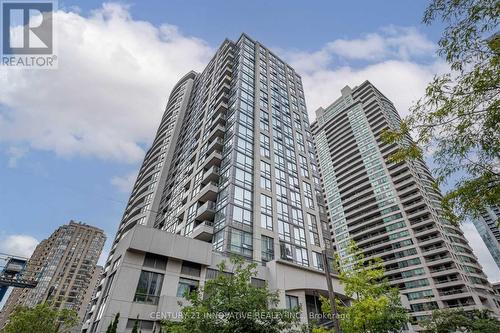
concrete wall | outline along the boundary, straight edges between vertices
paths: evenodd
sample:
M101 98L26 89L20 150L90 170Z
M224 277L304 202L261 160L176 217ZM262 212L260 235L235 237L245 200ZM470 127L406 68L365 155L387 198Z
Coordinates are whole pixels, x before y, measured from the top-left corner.
M131 332L130 328L126 329L127 319L154 320L167 316L176 319L182 307L178 303L186 301L176 296L179 279L183 277L199 280L200 286L204 284L207 268L217 269L217 264L229 258L212 251L209 243L177 235L148 227L137 225L123 238L115 252L115 259L120 257L121 263L115 271L110 271L108 275L116 274L112 288L97 332L104 332L116 313L120 313L118 332ZM285 294L297 296L302 307L301 321L305 323L308 317L305 306L305 298L306 294L318 293L327 296L327 289L326 280L323 272L311 268L307 268L283 261L273 261L264 266L257 266L257 278L267 281L270 290L279 292L280 302L278 308L285 308ZM143 269L164 274L162 287L158 305L152 305L133 302L136 289L146 252L158 254L169 257L165 271L148 267ZM182 260L198 263L202 265L201 276L197 278L181 275ZM344 292L337 277L333 276L334 291L340 295ZM226 271L231 271L232 267L229 263ZM147 329L142 329L142 333L148 333Z

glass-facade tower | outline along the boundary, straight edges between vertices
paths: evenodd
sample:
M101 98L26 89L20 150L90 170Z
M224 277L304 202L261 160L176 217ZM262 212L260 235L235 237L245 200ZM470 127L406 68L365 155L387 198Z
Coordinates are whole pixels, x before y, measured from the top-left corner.
M355 89L346 86L342 91L342 96L328 107L317 110L317 120L312 124L324 189L324 195L329 214L332 239L340 257L348 256L347 249L351 241L355 241L367 258L383 258L387 277L392 285L397 287L409 300L413 319L417 322L428 317L432 309L462 307L466 309L485 308L498 313L500 305L493 295L491 286L477 259L459 227L450 223L442 217L440 205L441 194L433 188L434 181L424 162L419 160L394 163L389 158L399 147L395 144L390 145L382 141L381 132L388 128L398 128L401 120L392 102L367 80Z
M485 244L493 258L497 266L500 268L500 229L498 224L500 217L500 206L489 206L484 209L481 214L478 218L472 220L472 221Z
M267 261L277 255L301 265L320 267L320 252L323 242L319 228L319 218L314 189L319 179L314 153L313 139L309 126L301 80L293 69L260 44L243 35L237 42L225 41L207 67L195 80L189 103L183 120L171 163L168 167L168 182L164 185L158 209L162 214L156 215L153 226L190 237L201 224L213 227L213 237L209 237L215 251L240 254L251 259Z
M148 318L149 311L175 311L184 290L194 288L213 275L216 262L234 253L259 264L259 283L267 282L271 288L282 293L282 306L303 302L304 314L320 310L318 293L326 294L326 281L323 273L322 248L331 246L326 215L324 210L313 138L310 128L300 76L291 67L260 43L243 34L237 41L225 40L201 73L190 72L183 77L172 90L166 109L152 146L147 152L105 266L103 276L84 327L84 332L103 332L116 311L128 317L132 327L137 315L141 318L142 331L158 326L158 322ZM295 284L298 280L281 278L281 274L296 274L309 284ZM174 243L186 250L174 252ZM125 286L137 286L135 294ZM161 266L150 264L159 261ZM171 285L179 287L172 291ZM145 287L154 284L155 288Z

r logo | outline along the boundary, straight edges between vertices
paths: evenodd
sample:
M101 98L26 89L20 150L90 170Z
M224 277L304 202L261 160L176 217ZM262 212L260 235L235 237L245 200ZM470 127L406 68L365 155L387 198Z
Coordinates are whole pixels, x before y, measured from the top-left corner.
M2 50L4 55L26 54L39 55L53 54L53 3L49 1L37 2L10 1L8 2L2 2Z

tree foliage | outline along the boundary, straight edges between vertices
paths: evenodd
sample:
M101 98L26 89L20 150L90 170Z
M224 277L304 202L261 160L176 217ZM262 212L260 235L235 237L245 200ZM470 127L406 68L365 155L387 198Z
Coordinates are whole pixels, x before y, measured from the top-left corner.
M421 326L429 333L453 333L457 332L464 333L496 333L500 332L500 321L497 320L491 317L488 312L477 310L466 312L462 309L451 310L449 309L445 309L441 310L434 310L430 319L421 323Z
M106 333L117 333L117 327L119 322L119 318L120 314L118 312L115 316L114 320L110 323L106 331Z
M500 87L500 36L497 32L500 15L500 7L496 0L433 0L425 12L423 20L427 25L441 20L446 26L439 42L438 54L448 62L451 68L451 73L436 76L426 89L425 94L411 109L411 114L404 119L399 129L384 132L383 138L390 143L399 143L401 148L392 158L394 161L422 157L423 152L432 152L436 166L437 185L451 181L452 188L443 198L443 207L447 218L456 222L463 220L468 215L477 217L485 205L491 205L500 203L500 103L499 99ZM410 133L415 137L415 141L408 140Z
M40 333L68 333L78 322L77 314L74 310L64 309L60 310L54 309L49 303L41 303L32 308L21 306L16 308L9 318L9 322L7 324L1 331L1 333L31 333L35 332Z
M183 305L181 322L166 321L162 323L167 332L180 333L265 333L294 332L299 322L299 309L288 310L275 308L279 302L278 293L269 291L267 287L258 287L251 284L251 278L256 275L256 263L246 263L242 258L232 258L231 262L234 268L231 275L227 273L227 268L224 262L218 265L219 271L217 276L213 279L206 281L204 286L197 291L189 293L185 296L189 304Z
M141 332L139 328L139 321L138 316L135 321L133 326L132 331L131 333L139 333Z
M348 252L351 256L340 262L340 279L343 284L346 296L352 298L352 304L348 305L338 302L338 307L341 328L343 333L378 333L401 332L408 321L407 311L402 305L398 290L390 286L384 276L385 271L380 257L368 262L353 242ZM330 304L326 298L322 298L322 312L331 313ZM325 329L316 329L316 333L324 333Z

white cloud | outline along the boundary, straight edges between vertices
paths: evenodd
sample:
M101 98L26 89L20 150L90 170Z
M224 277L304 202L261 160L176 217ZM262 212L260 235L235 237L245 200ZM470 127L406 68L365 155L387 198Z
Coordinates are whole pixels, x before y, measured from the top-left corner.
M310 72L305 72L302 76L305 94L310 116L314 119L314 111L321 106L326 107L340 96L340 90L347 85L354 87L368 80L372 83L393 102L401 115L406 115L411 105L423 95L428 82L432 79L436 72L443 71L445 65L439 62L428 65L424 65L413 62L401 60L387 60L377 63L368 65L361 68L355 68L347 66L332 69L326 68Z
M467 222L462 225L462 229L469 243L483 268L490 282L500 282L500 271L484 242L477 231L477 230L471 222Z
M118 190L124 193L130 193L131 191L137 176L137 172L135 171L123 176L116 176L111 179L111 184L115 186Z
M327 44L326 49L332 53L344 58L351 59L376 60L384 59L390 57L395 57L403 59L408 59L412 56L431 55L435 52L435 45L423 35L414 27L402 27L391 26L382 28L380 32L367 34L363 37L358 39L339 39Z
M126 6L115 4L104 4L102 8L93 12L88 18L73 12L58 11L54 16L57 32L59 65L57 70L27 70L2 67L0 73L0 140L12 145L25 144L31 148L53 151L62 156L82 155L128 162L140 161L144 153L141 147L150 143L162 114L171 88L190 69L200 70L205 66L214 51L202 40L182 35L175 27L170 25L154 26L148 22L133 20Z
M426 85L436 73L445 72L448 67L441 61L433 55L436 46L414 27L400 27L390 26L382 29L378 32L367 34L361 38L351 39L338 39L325 44L320 50L312 52L288 51L283 52L284 56L288 59L302 77L306 98L311 119L315 118L314 111L321 106L327 106L340 96L340 90L346 85L353 87L367 80L371 81L375 85L394 102L399 112L404 115L408 113L409 107L424 94ZM356 68L348 64L353 61L361 61Z
M17 234L19 235L11 235L4 237L0 240L0 252L12 255L15 255L24 257L29 258L33 252L38 242L34 237L27 235Z
M331 52L339 56L351 59L379 59L386 55L387 50L385 41L383 37L376 33L371 33L360 39L354 39L350 40L342 39L335 40L327 45L327 49Z
M24 147L20 147L12 146L7 149L7 152L8 160L7 164L9 168L13 168L17 167L17 164L20 159L25 156L28 151L28 149Z
M151 142L170 91L179 78L191 69L200 70L205 66L214 50L203 41L180 33L176 27L165 24L157 28L148 22L133 20L126 5L105 4L86 18L70 10L56 12L59 70L25 70L0 68L0 142L6 142L12 146L53 151L62 156L82 155L128 162L138 162L144 154L143 147ZM310 115L320 106L327 106L337 98L345 84L355 86L368 79L393 100L401 114L405 114L411 104L423 94L426 85L436 71L442 71L444 64L434 59L424 66L412 58L432 53L436 46L415 28L390 26L356 39L339 39L329 42L315 52L305 52L298 50L281 52L302 76ZM10 163L13 167L23 151L12 151ZM364 60L364 65L359 68L346 65L349 60ZM128 183L116 178L111 182L126 189Z

